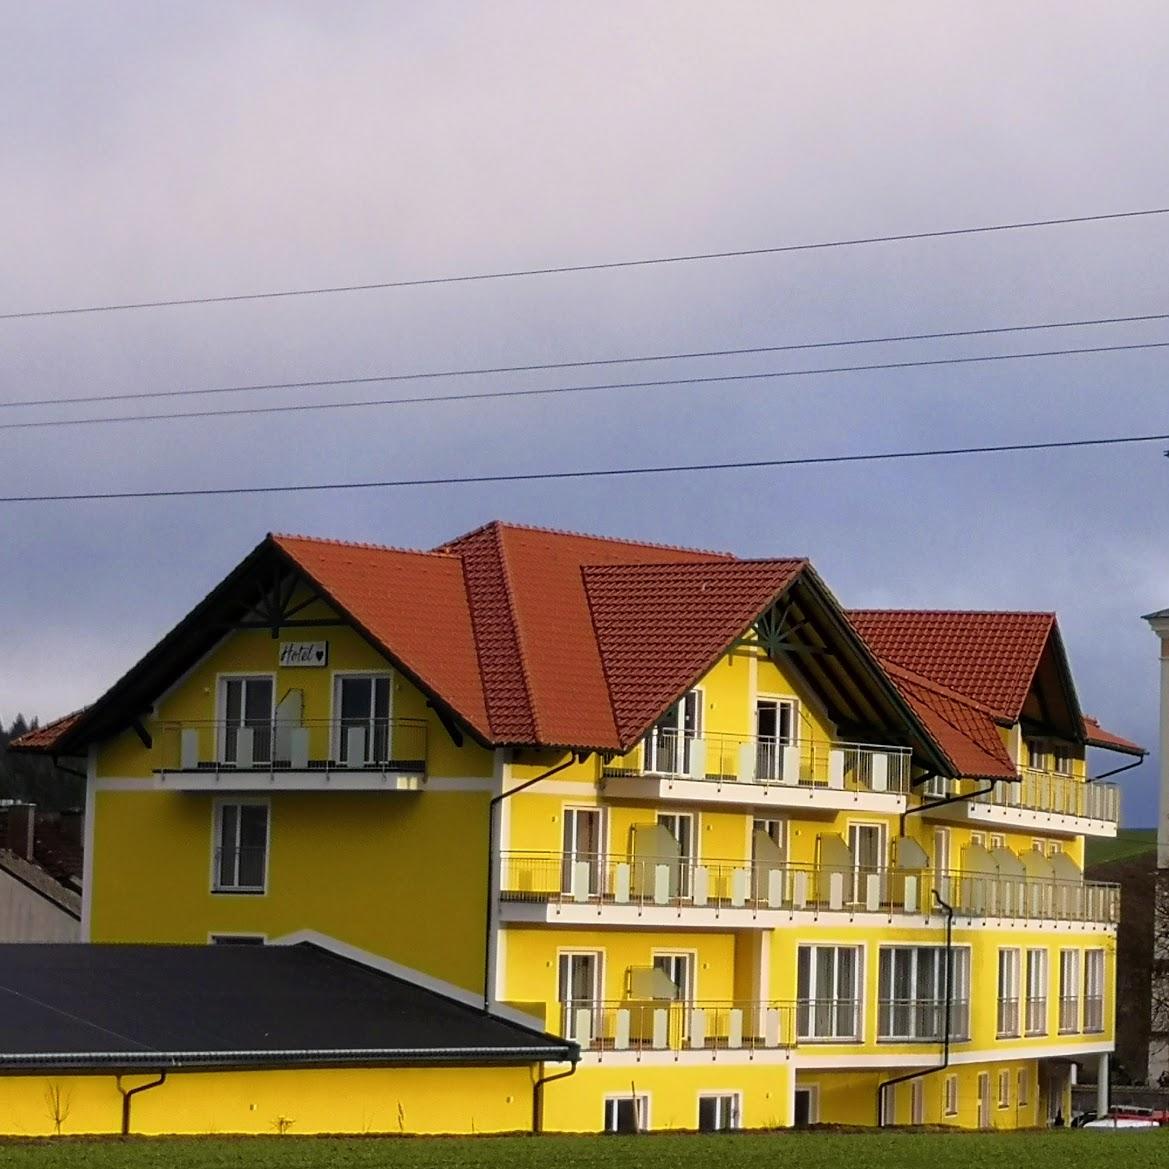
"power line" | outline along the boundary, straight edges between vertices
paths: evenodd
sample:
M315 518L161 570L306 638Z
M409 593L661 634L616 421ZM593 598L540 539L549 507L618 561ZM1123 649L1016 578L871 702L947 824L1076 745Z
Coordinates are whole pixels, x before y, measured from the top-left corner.
M0 409L23 408L193 397L250 392L327 388L345 385L374 384L472 376L506 374L682 360L729 357L918 341L947 339L1169 320L1169 313L1146 314L1071 320L911 334L886 335L823 341L613 357L537 363L294 381L241 384L180 390L141 391L53 398L0 401Z
M953 357L806 369L680 377L637 381L478 391L461 394L420 395L403 398L306 403L151 414L97 416L69 419L53 419L0 423L0 431L9 431L138 422L153 422L293 413L301 412L479 401L483 400L568 395L623 389L705 385L716 383L743 382L834 374L970 364L1169 348L1169 341L1161 341L1017 353Z
M0 313L0 321L214 304L373 291L623 269L782 254L856 246L923 240L1158 216L1169 213L1169 207L1004 223L980 226L851 238L715 252L680 254L638 259L526 268L475 273L330 286L208 296L196 296Z
M66 493L0 497L0 504L89 501L272 494L455 485L585 479L870 462L1127 445L1169 441L1169 433L1098 438L850 454L811 456L794 458L557 471L436 477L408 479L242 487L197 488L87 493Z

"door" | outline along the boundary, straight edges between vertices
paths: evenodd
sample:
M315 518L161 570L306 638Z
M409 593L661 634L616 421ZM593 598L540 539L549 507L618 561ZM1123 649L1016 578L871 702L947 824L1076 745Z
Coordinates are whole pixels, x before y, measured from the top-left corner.
M588 1046L590 1039L599 1034L600 996L600 955L595 952L561 953L559 960L559 978L558 995L563 1015L562 1032L564 1037Z
M585 897L599 895L601 888L603 838L602 810L595 808L565 808L564 814L562 877L561 891L574 897Z
M913 1080L911 1084L911 1125L920 1126L924 1124L924 1089L921 1080Z
M658 721L645 739L643 771L662 774L689 774L694 741L700 736L701 705L699 691L690 691Z
M274 684L271 676L224 678L221 683L223 721L222 762L239 766L248 766L258 763L268 764L271 760L273 719L274 715Z
M814 1110L813 1089L797 1087L794 1092L794 1108L793 1123L796 1128L807 1127L814 1122Z
M752 865L752 896L756 902L768 904L772 881L771 874L777 871L780 875L780 899L784 894L782 877L786 851L786 822L779 818L753 819L751 839Z
M694 847L694 819L690 813L657 813L657 823L668 831L678 845L679 857L676 866L676 871L671 874L670 887L671 896L690 897L692 887L691 872L695 862Z
M862 906L866 901L870 875L883 876L885 866L884 825L850 824L849 829L849 846L853 860L853 902ZM883 888L879 895L880 900L884 900Z
M669 1032L671 1043L678 1041L689 1044L691 1031L690 1024L695 995L694 955L690 953L656 954L653 959L654 968L662 972L673 986L673 1003L668 1007L669 1017Z
M978 1076L978 1126L983 1129L991 1127L990 1075L986 1072L980 1072Z
M761 699L756 702L755 726L756 730L756 777L761 780L777 780L782 777L783 747L790 745L795 741L795 711L793 702L771 699Z
M336 756L340 762L355 766L371 763L386 763L390 756L390 678L386 676L342 676L337 683L338 741Z

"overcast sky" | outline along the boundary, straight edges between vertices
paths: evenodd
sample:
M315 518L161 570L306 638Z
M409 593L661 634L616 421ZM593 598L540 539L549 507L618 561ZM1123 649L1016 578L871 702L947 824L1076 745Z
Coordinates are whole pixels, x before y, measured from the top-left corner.
M348 283L774 245L1156 207L1169 204L1168 104L1169 9L1162 3L602 3L28 3L0 1L0 311ZM1169 604L1168 461L1152 446L610 480L234 498L4 506L0 579L5 631L0 716L55 716L95 698L271 529L424 547L494 518L731 550L744 556L809 555L845 605L1056 609L1084 708L1115 730L1155 745L1156 642L1138 615ZM0 401L789 343L1169 311L1169 217L632 270L202 307L0 322ZM792 456L1169 431L1164 351L485 402L0 432L0 494L410 477ZM1169 339L1169 326L1147 325L423 384L449 392L883 361ZM390 397L409 385L197 399L201 406ZM1154 823L1155 769L1150 762L1124 779L1128 823ZM95 407L4 410L2 421L94 414Z

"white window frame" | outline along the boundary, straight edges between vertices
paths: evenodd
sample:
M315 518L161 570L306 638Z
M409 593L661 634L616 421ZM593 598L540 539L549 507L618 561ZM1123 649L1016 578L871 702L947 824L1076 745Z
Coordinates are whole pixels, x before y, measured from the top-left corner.
M269 883L269 870L272 841L272 816L271 801L269 797L225 796L214 800L212 806L210 891L215 894L231 894L251 896L262 896L267 894ZM231 806L262 806L266 812L263 878L261 886L224 885L219 882L220 869L219 856L222 845L223 808ZM237 878L239 867L237 856L236 871Z
M1081 983L1083 964L1080 949L1064 948L1059 951L1059 1009L1058 1030L1060 1034L1079 1034L1082 1028L1082 1014ZM1073 1010L1075 1018L1071 1026L1065 1025L1065 1009ZM1072 993L1068 993L1069 986ZM1069 1008L1064 1005L1071 1004Z
M636 1132L641 1133L650 1131L650 1095L646 1093L614 1093L603 1096L603 1132L616 1134L620 1131L616 1126L617 1113L616 1108L621 1101L628 1102L633 1101L636 1114ZM611 1128L610 1124L610 1105L614 1105Z
M676 727L668 728L676 732L680 744L684 740L702 740L705 726L704 691L702 687L693 687L680 697L651 727L642 740L642 771L651 774L688 775L690 760L686 758L690 748L676 749L675 763L683 763L687 765L670 772L662 772L658 764L661 747L657 740L657 735L667 714L676 709L678 714ZM684 706L690 695L694 695L694 731L692 735L686 735Z
M1028 1107L1030 1099L1030 1074L1029 1069L1025 1067L1021 1067L1018 1071L1017 1076L1017 1084L1016 1095L1017 1103L1020 1108Z
M1010 1108L1011 1084L1012 1077L1009 1069L999 1069L997 1087L997 1106L999 1110Z
M885 953L900 950L911 950L914 955L911 968L909 993L905 1001L911 1003L921 999L919 984L919 951L934 950L940 959L938 968L943 977L947 951L944 945L906 943L893 943L879 945L877 960L878 997L877 1039L879 1043L902 1043L937 1042L940 1035L881 1034L881 1029L886 1000L881 999L880 989L882 957ZM965 1027L958 1026L962 1018L951 1020L951 1039L955 1042L967 1041L972 1029L971 1012L972 1008L970 986L972 961L971 946L957 945L951 948L953 960L953 984L950 988L950 1006L952 1011L961 1004L965 1006ZM942 992L945 981L940 981L934 996L930 987L929 1001L943 1001ZM890 992L894 989L891 971Z
M762 777L768 782L777 782L783 779L783 748L800 744L799 699L791 696L768 693L758 693L755 697L751 710L752 730L756 745L756 765L758 769L758 759L760 739L758 732L758 713L760 705L771 704L776 706L777 727L780 721L779 708L786 707L790 712L789 724L790 732L785 741L778 735L773 748L773 775Z
M574 847L571 854L574 860L569 860L569 851L566 846L568 821L582 813L596 815L598 822L598 850L590 865L590 894L602 894L604 890L606 863L610 841L610 824L609 809L598 805L574 804L565 804L561 811L562 872L561 879L563 894L575 895L576 870L575 866L578 855Z
M944 1117L956 1117L959 1113L959 1078L955 1073L946 1076L943 1082L943 1100L942 1111Z
M680 987L681 995L673 1001L691 1006L697 1000L698 970L699 966L697 949L672 948L651 948L651 965L656 968L659 959L664 959L671 963L681 963L686 969L685 985ZM677 982L671 977L671 981L678 986ZM664 972L670 977L669 971Z
M342 752L342 741L341 726L342 720L341 689L343 680L387 680L387 755L392 758L393 752L394 672L390 670L345 670L332 672L332 699L330 725L330 758L340 764ZM367 757L371 752L372 743L367 743ZM371 686L371 701L374 692Z
M1022 1032L1022 1011L1023 997L1021 991L1021 977L1022 961L1020 949L1016 947L1000 947L998 951L997 968L997 993L996 1038L1018 1038ZM1013 1026L1010 1019L1004 1019L1004 1007L1013 1000Z
M1048 1011L1050 995L1050 979L1048 949L1042 947L1029 947L1026 951L1024 976L1026 984L1026 996L1025 1019L1023 1031L1026 1036L1042 1036L1048 1033ZM1043 1007L1038 1027L1032 1026L1033 1012L1032 1003L1042 1002Z
M737 1091L712 1090L698 1092L696 1108L696 1130L706 1132L738 1131L742 1126L742 1093ZM724 1102L718 1106L721 1121L722 1107L729 1106L730 1112L730 1124L718 1123L714 1129L701 1129L701 1110L703 1100L712 1100Z
M878 830L878 862L875 875L879 876L883 902L889 867L889 853L888 826L885 822L860 819L847 821L845 832L845 836L852 859L852 900L855 905L863 906L867 899L867 876L872 874L862 874L858 857L852 843L854 829L867 829L874 828Z
M248 944L255 945L268 945L268 936L264 933L240 931L220 931L208 931L208 945Z
M809 1043L860 1043L864 1034L863 1012L865 993L865 946L853 943L809 942L797 945L797 1024L801 1013L806 1012L809 1024L806 1034L798 1033L798 1040ZM816 1034L816 1008L811 1005L821 1000L817 970L816 951L824 949L833 950L832 973L832 993L827 997L834 1002L847 1000L839 999L837 992L839 982L840 952L844 950L852 951L855 956L854 995L852 1000L855 1025L853 1034L836 1035L836 1010L831 1011L831 1035ZM808 966L808 1006L801 1011L798 981L799 953L803 950L809 951Z
M1083 987L1082 1002L1082 1030L1087 1034L1100 1034L1106 1030L1106 1021L1104 1011L1106 992L1107 966L1106 949L1098 947L1087 948L1083 953L1082 966ZM1097 999L1099 1003L1099 1021L1092 1020L1094 1025L1089 1028L1089 999Z
M595 968L593 980L593 992L590 1001L594 1015L604 1000L605 972L606 953L604 949L584 947L561 947L556 950L556 1001L561 1010L561 1016L564 1023L565 1038L575 1038L566 1032L575 1031L575 1016L569 1016L564 1009L570 1001L578 1004L581 1000L571 1000L563 998L561 981L562 965L565 958L590 956L595 959ZM595 1024L591 1029L596 1031Z

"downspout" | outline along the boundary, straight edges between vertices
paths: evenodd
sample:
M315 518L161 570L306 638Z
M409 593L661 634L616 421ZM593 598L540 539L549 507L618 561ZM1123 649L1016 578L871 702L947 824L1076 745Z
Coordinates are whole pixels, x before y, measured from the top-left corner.
M568 1070L550 1075L541 1074L536 1080L533 1085L532 1116L532 1134L537 1135L543 1133L544 1088L546 1084L571 1077L576 1071L579 1065L579 1051L572 1060Z
M121 1135L125 1137L130 1135L132 1097L139 1093L162 1086L167 1081L167 1074L166 1070L160 1070L158 1079L130 1089L123 1088L121 1075L116 1076L116 1086L122 1097Z
M1139 766L1145 761L1145 756L1143 755L1130 763L1107 771L1098 775L1086 777L1085 783L1091 783L1111 777Z
M883 1127L884 1104L886 1090L905 1081L922 1078L947 1069L950 1063L951 1029L951 1015L953 991L952 980L952 936L954 908L939 895L935 888L933 898L947 915L944 968L943 993L944 1014L943 1031L942 1062L936 1066L906 1073L880 1082L877 1091L877 1127Z
M942 798L924 803L908 809L900 815L899 832L903 837L905 833L905 822L910 815L923 813L944 806L960 802L972 800L980 796L992 793L1000 779L991 779L986 787L977 789L971 792ZM922 783L937 777L931 773L921 778Z
M483 1013L490 1013L491 988L490 984L492 971L491 956L492 930L494 915L495 885L495 857L498 831L497 818L497 808L502 801L529 788L578 762L577 755L571 755L568 759L554 767L519 785L492 797L489 806L489 833L487 855L487 868L484 942Z

